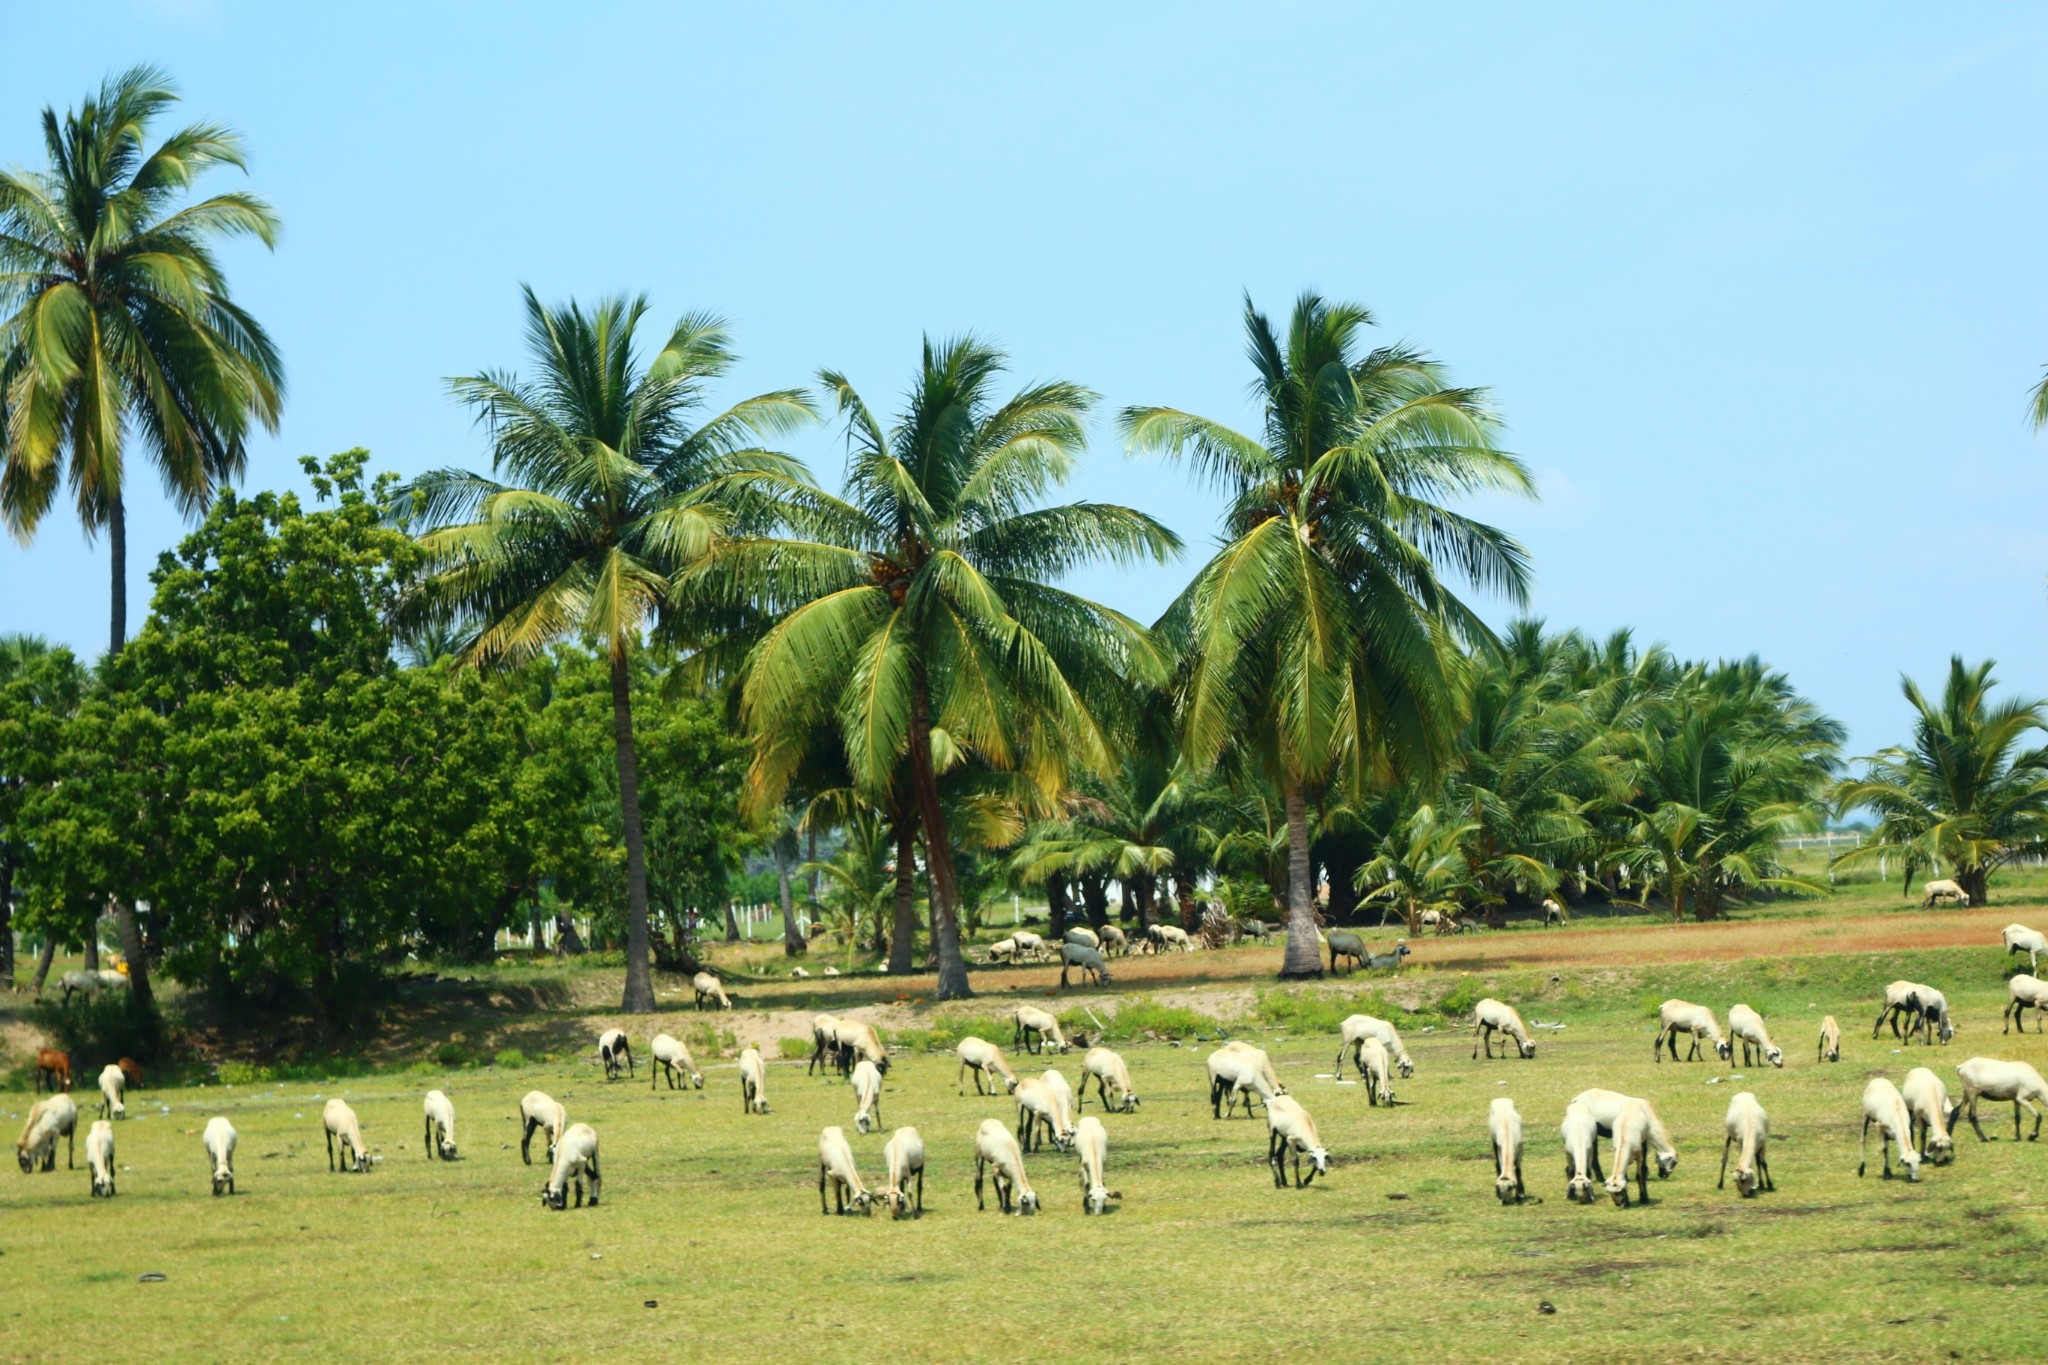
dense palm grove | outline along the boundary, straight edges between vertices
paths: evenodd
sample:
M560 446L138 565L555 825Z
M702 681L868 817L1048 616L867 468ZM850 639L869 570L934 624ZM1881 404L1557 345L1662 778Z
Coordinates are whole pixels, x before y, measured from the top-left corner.
M1078 569L1177 559L1180 540L1138 508L1062 500L1101 399L1071 380L1011 386L1001 350L976 336L927 340L893 405L839 371L735 401L720 396L738 362L726 323L697 313L653 334L641 299L550 304L528 291L525 365L452 381L452 397L474 411L489 473L450 467L402 483L355 452L305 464L314 495L235 493L250 423L276 424L283 371L259 324L233 304L209 247L222 234L275 235L270 209L246 193L177 204L198 173L241 161L232 133L197 124L150 145L150 123L176 99L159 74L131 71L45 130L50 171L0 176L0 513L31 535L63 486L115 549L111 649L94 667L30 638L0 641L0 979L14 976L11 927L41 945L38 986L61 944L92 953L110 915L144 1010L156 968L223 1001L300 1007L333 1032L402 960L482 957L505 927L577 950L571 913L624 953L626 1010L654 1007L653 968L689 968L702 934L719 930L745 855L772 866L789 953L807 952L795 901L899 973L930 966L943 999L970 993L967 941L990 903L1019 893L1066 923L1170 920L1212 935L1270 916L1286 929L1285 975L1317 973L1319 924L1399 919L1410 934L1596 901L1709 920L1758 898L1820 891L1780 861L1782 841L1839 815L1876 816L1876 834L1843 861L1957 875L1978 898L1998 865L2048 847L2048 758L2040 703L1991 700L1990 666L1957 665L1938 704L1908 684L1915 738L1844 777L1840 728L1762 661L1688 662L1622 633L1599 641L1523 619L1496 635L1464 593L1525 604L1531 569L1518 543L1456 508L1472 493L1534 494L1486 396L1413 347L1369 345L1369 313L1309 293L1278 320L1245 303L1257 429L1143 405L1117 416L1129 452L1176 461L1221 493L1218 539L1180 597L1149 626L1064 586ZM131 641L123 617L123 451L138 442L200 525L155 568L151 616ZM818 421L843 432L847 460L835 492L777 443Z

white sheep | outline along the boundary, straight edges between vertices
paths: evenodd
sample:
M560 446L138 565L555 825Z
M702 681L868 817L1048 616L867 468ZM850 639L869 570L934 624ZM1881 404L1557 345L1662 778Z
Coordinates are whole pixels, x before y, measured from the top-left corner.
M1922 908L1930 907L1939 902L1953 901L1965 909L1972 903L1969 894L1954 880L1945 878L1928 881L1924 884Z
M855 1125L857 1131L864 1135L878 1127L882 1121L879 1106L882 1084L882 1072L870 1061L864 1058L853 1067L851 1081L857 1102Z
M1092 1115L1081 1120L1076 1130L1074 1144L1079 1159L1084 1215L1105 1214L1109 1200L1121 1200L1120 1192L1108 1190L1104 1184L1107 1149L1107 1133L1101 1121Z
M1664 1001L1659 1010L1659 1031L1653 1047L1653 1060L1660 1062L1663 1050L1668 1045L1674 1060L1678 1059L1676 1047L1680 1033L1689 1035L1691 1045L1687 1060L1700 1058L1700 1039L1711 1039L1716 1057L1732 1062L1732 1046L1722 1034L1712 1010L1675 998Z
M1964 1098L1959 1108L1966 1108L1969 1119L1980 1140L1988 1141L1978 1120L1977 1102L1980 1097L2002 1102L2010 1100L2014 1106L2015 1141L2020 1140L2022 1107L2034 1113L2035 1123L2029 1140L2038 1140L2043 1120L2043 1105L2048 1103L2048 1086L2034 1067L2024 1062L1979 1058L1970 1059L1956 1068L1964 1083Z
M1267 1102L1266 1115L1269 1127L1268 1161L1273 1171L1276 1188L1287 1188L1285 1161L1289 1154L1293 1156L1295 1189L1303 1188L1318 1175L1328 1175L1328 1153L1320 1140L1316 1125L1306 1109L1294 1097L1282 1094L1273 1097ZM1301 1159L1305 1155L1310 1159L1311 1169L1306 1179L1301 1173Z
M607 1080L615 1080L622 1058L632 1076L634 1063L628 1038L622 1029L609 1029L602 1033L598 1042L598 1053Z
M1390 1082L1394 1066L1391 1056L1385 1046L1377 1037L1367 1036L1360 1041L1358 1052L1360 1068L1367 1082L1369 1102L1374 1107L1384 1104L1391 1107L1396 1100Z
M1099 932L1105 956L1129 953L1129 940L1124 930L1115 925L1105 924Z
M1377 1037L1396 1063L1403 1079L1413 1076L1414 1065L1397 1031L1388 1021L1364 1014L1354 1014L1343 1020L1340 1026L1340 1049L1334 1066L1340 1073L1347 1053L1351 1054L1362 1075L1364 1066L1357 1059L1358 1046L1366 1036Z
M1742 1091L1732 1097L1724 1119L1725 1136L1723 1158L1717 1189L1724 1188L1731 1146L1739 1148L1735 1182L1740 1195L1751 1198L1759 1189L1774 1190L1775 1186L1767 1168L1768 1117L1753 1092Z
M93 1123L89 1129L87 1145L91 1197L115 1197L115 1142L113 1126L108 1120L102 1119Z
M2002 932L2002 940L2008 956L2025 951L2030 957L2029 972L2037 972L2039 965L2038 958L2043 953L2048 953L2048 936L2018 923L2007 925Z
M2048 983L2028 973L2018 973L2008 979L2008 1002L2002 1011L2003 1031L2008 1033L2017 1024L2023 1034L2023 1012L2030 1008L2037 1012L2037 1032L2041 1031L2041 1015L2048 1012Z
M1870 1080L1863 1095L1863 1119L1858 1176L1862 1178L1867 1168L1867 1139L1870 1126L1875 1122L1881 1129L1880 1153L1883 1164L1883 1178L1891 1179L1888 1142L1896 1147L1909 1182L1916 1181L1922 1158L1913 1145L1910 1111L1896 1085L1887 1078L1878 1077Z
M1025 1153L1040 1145L1040 1129L1058 1150L1064 1152L1071 1142L1074 1127L1070 1112L1061 1095L1059 1087L1041 1077L1022 1079L1015 1093L1018 1115L1017 1136Z
M887 1183L876 1195L892 1209L892 1217L921 1218L923 1177L926 1161L925 1146L918 1128L906 1126L896 1130L884 1146L883 1157L887 1172ZM914 1204L907 1188L913 1174L916 1180Z
M369 1165L357 1115L345 1101L337 1097L327 1101L323 1109L323 1121L330 1171L367 1173ZM337 1141L342 1146L338 1165L336 1151Z
M1631 1166L1633 1166L1639 1202L1648 1204L1648 1168L1653 1126L1650 1105L1639 1099L1629 1099L1612 1125L1614 1168L1605 1181L1605 1189L1617 1207L1629 1208L1628 1186Z
M423 1104L424 1120L424 1143L428 1160L432 1160L437 1153L442 1161L456 1160L458 1153L455 1132L455 1112L451 1100L441 1089L432 1089L425 1095Z
M821 1013L814 1016L812 1022L813 1052L806 1069L807 1076L820 1069L826 1071L828 1076L836 1064L838 1044L837 1035L839 1020L833 1015Z
M1544 923L1546 927L1552 924L1564 924L1569 922L1569 915L1564 906L1554 899L1546 897L1542 903L1542 909L1544 913Z
M1585 1104L1575 1100L1567 1108L1559 1130L1566 1152L1567 1196L1573 1202L1591 1204L1594 1200L1598 1124Z
M841 976L843 974L835 967L828 965L823 968L822 974L828 978L833 978Z
M576 1208L585 1207L584 1178L587 1173L589 1187L588 1206L594 1209L599 1205L601 1185L598 1135L589 1124L580 1122L570 1126L556 1145L551 1173L541 1192L543 1207L562 1212L568 1205L568 1187L574 1183Z
M694 995L693 1008L701 1009L706 1000L715 1001L718 1008L730 1010L734 1007L718 978L710 973L700 971L692 977Z
M1817 1060L1832 1062L1839 1062L1841 1053L1841 1031L1833 1015L1823 1017L1820 1028Z
M1488 1126L1494 1161L1497 1169L1496 1195L1504 1205L1520 1203L1525 1194L1522 1174L1523 1134L1522 1119L1512 1099L1499 1096L1492 1101L1489 1110Z
M1035 1055L1048 1043L1059 1053L1064 1053L1068 1046L1056 1017L1044 1010L1031 1005L1018 1005L1013 1012L1014 1033L1013 1048L1020 1051L1028 1051Z
M215 1197L234 1192L233 1156L238 1142L238 1134L229 1120L221 1115L208 1120L202 1134L202 1145L207 1155L211 1169L212 1191Z
M1474 1060L1478 1057L1482 1043L1489 1058L1493 1057L1491 1050L1491 1038L1496 1031L1504 1033L1515 1040L1520 1056L1525 1059L1534 1058L1536 1046L1517 1011L1511 1006L1492 998L1479 1001L1474 1010L1475 1034ZM1508 1056L1505 1048L1501 1056Z
M1742 1063L1746 1068L1760 1060L1778 1068L1783 1067L1783 1053L1771 1040L1761 1015L1749 1005L1740 1003L1731 1008L1729 1015L1729 1029L1732 1039L1742 1044Z
M1003 938L992 943L985 949L988 964L1013 962L1018 956L1019 946L1014 938Z
M1164 951L1194 952L1194 943L1187 931L1178 926L1161 924L1152 926Z
M549 1164L554 1161L560 1139L567 1126L566 1112L562 1105L544 1092L532 1090L522 1098L520 1109L523 1126L521 1147L522 1161L531 1166L530 1146L531 1138L537 1130L544 1130L546 1137L546 1154Z
M1037 960L1050 960L1051 951L1042 937L1034 932L1020 930L1013 933L1012 938L1017 948L1017 954L1020 959L1027 955Z
M1059 1102L1061 1113L1061 1121L1071 1136L1078 1110L1074 1090L1062 1072L1055 1068L1047 1068L1038 1078L1052 1090Z
M1675 1169L1679 1158L1674 1144L1654 1106L1648 1100L1601 1088L1588 1088L1574 1097L1573 1103L1582 1105L1590 1112L1596 1126L1590 1165L1595 1179L1602 1178L1597 1142L1599 1136L1611 1137L1623 1111L1630 1103L1641 1104L1646 1111L1649 1125L1649 1146L1657 1154L1659 1178L1668 1178Z
M1099 1097L1105 1110L1123 1113L1133 1112L1139 1104L1126 1063L1119 1053L1107 1047L1097 1046L1089 1049L1083 1060L1083 1082L1076 1109L1085 1106L1085 1096L1089 1078L1095 1079ZM1112 1105L1111 1088L1116 1090L1117 1098Z
M1924 1066L1909 1071L1899 1090L1908 1107L1915 1146L1922 1154L1923 1161L1944 1166L1953 1160L1955 1155L1950 1125L1961 1107L1950 1105L1944 1084L1933 1071Z
M1924 984L1901 980L1887 984L1884 1004L1873 1028L1872 1037L1877 1038L1882 1027L1889 1021L1896 1038L1906 1042L1918 1031L1931 1038L1937 1036L1944 1045L1953 1038L1955 1031L1943 993ZM1899 1019L1909 1017L1910 1021L1904 1033L1899 1030Z
M107 1064L99 1075L97 1083L102 1096L97 1111L102 1118L119 1119L126 1117L124 1098L126 1083L125 1074L117 1064Z
M891 1066L887 1050L873 1025L855 1021L839 1021L836 1032L841 1072L847 1074L856 1060L866 1060L885 1076Z
M998 1047L978 1037L969 1036L962 1039L955 1050L960 1062L957 1077L958 1093L964 1096L965 1079L970 1072L974 1075L978 1095L994 1093L996 1079L1001 1078L1005 1093L1015 1093L1019 1079ZM985 1076L990 1084L985 1088L983 1082Z
M1287 1094L1285 1087L1279 1084L1269 1057L1263 1050L1241 1042L1231 1041L1212 1052L1207 1060L1213 1116L1219 1119L1228 1117L1240 1096L1244 1098L1248 1118L1252 1113L1254 1095L1270 1104L1274 1097Z
M799 966L793 968L790 974L792 978L800 980L809 979L810 973L804 968Z
M1069 927L1064 933L1061 941L1098 950L1102 947L1102 940L1093 930L1084 926Z
M669 1033L659 1033L651 1040L649 1048L651 1058L650 1075L650 1090L657 1088L661 1080L666 1079L671 1090L683 1088L681 1079L685 1077L694 1088L701 1090L704 1084L704 1078L686 1044Z
M975 1136L976 1166L975 1189L978 1209L985 1210L984 1180L990 1166L994 1168L993 1181L1001 1213L1022 1216L1034 1214L1038 1211L1038 1199L1026 1176L1022 1153L1015 1135L997 1119L989 1118L980 1123Z
M765 1096L765 1059L757 1047L750 1046L742 1051L738 1063L743 1099L743 1113L766 1115L770 1113L770 1106Z

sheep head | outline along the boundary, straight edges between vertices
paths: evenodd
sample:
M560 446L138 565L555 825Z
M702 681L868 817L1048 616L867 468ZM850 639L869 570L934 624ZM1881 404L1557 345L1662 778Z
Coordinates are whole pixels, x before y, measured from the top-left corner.
M1940 1043L1947 1044L1952 1040L1956 1033L1955 1027L1945 1011L1940 1017L1938 1032Z
M1326 1149L1320 1146L1308 1148L1306 1153L1313 1165L1316 1174L1320 1176L1328 1176L1328 1153Z
M1397 1063L1400 1075L1404 1079L1411 1078L1414 1073L1414 1063L1409 1057L1403 1056Z
M1524 1039L1519 1042L1518 1049L1523 1059L1533 1059L1536 1052L1536 1045L1533 1039Z
M1923 1159L1938 1165L1945 1165L1953 1162L1955 1154L1952 1137L1945 1133L1929 1138Z
M1678 1163L1678 1154L1675 1150L1656 1153L1659 1179L1669 1178Z
M1087 1212L1091 1214L1103 1214L1110 1199L1120 1199L1120 1193L1110 1191L1098 1183L1091 1185L1087 1192L1086 1199Z
M1739 1193L1745 1197L1753 1196L1757 1192L1759 1185L1759 1176L1753 1167L1744 1166L1737 1169L1734 1179Z
M1771 1066L1777 1068L1782 1068L1784 1064L1784 1056L1781 1049L1774 1046L1767 1049L1766 1057Z
M1499 1175L1496 1180L1496 1195L1504 1205L1510 1205L1514 1203L1517 1195L1517 1185L1515 1179L1509 1175Z
M1918 1171L1923 1159L1919 1153L1913 1151L1909 1148L1901 1152L1900 1157L1901 1165L1906 1168L1908 1182L1918 1182Z
M1723 1039L1715 1043L1715 1052L1718 1058L1725 1061L1732 1061L1732 1044L1729 1040Z
M456 1142L444 1135L437 1135L439 1152L442 1160L456 1160L458 1155Z
M1039 1208L1039 1200L1034 1190L1026 1189L1017 1196L1015 1210L1016 1216L1026 1216L1036 1214Z
M212 1193L217 1197L232 1188L232 1176L224 1167L216 1170L212 1182Z
M1571 1177L1568 1181L1568 1197L1569 1201L1590 1205L1595 1201L1593 1182L1589 1176L1581 1174Z
M702 1090L704 1085L704 1078L701 1072L692 1071L691 1078L694 1088L698 1090Z
M566 1208L567 1200L566 1185L557 1188L551 1182L542 1187L540 1198L543 1207L560 1212Z

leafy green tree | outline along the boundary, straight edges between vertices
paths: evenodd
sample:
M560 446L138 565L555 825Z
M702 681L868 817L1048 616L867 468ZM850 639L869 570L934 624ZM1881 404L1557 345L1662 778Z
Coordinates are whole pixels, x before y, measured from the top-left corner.
M1359 334L1373 319L1364 309L1305 294L1298 300L1283 336L1246 300L1245 322L1265 429L1257 439L1191 413L1153 406L1128 409L1122 422L1132 448L1178 454L1229 492L1224 544L1160 624L1186 660L1178 700L1186 755L1201 772L1234 746L1280 790L1288 839L1288 936L1282 976L1319 975L1311 859L1311 807L1338 780L1365 791L1379 773L1428 774L1443 764L1457 728L1454 636L1484 637L1485 627L1439 578L1437 562L1448 562L1472 582L1522 599L1528 575L1524 552L1507 534L1450 510L1444 498L1479 491L1534 492L1525 467L1495 445L1496 420L1480 390L1449 387L1437 362L1403 345L1358 354Z
M404 606L409 622L454 621L463 629L462 657L478 662L529 659L560 639L596 640L609 657L614 742L625 856L627 955L623 1010L646 1013L656 1008L649 959L647 854L632 710L631 659L670 597L673 575L704 556L722 536L767 528L778 514L778 494L808 485L800 465L756 444L814 417L800 391L775 391L743 400L701 421L708 387L735 363L726 326L707 314L686 315L644 367L635 345L645 299L606 298L593 310L544 306L529 289L524 292L533 378L487 372L450 382L455 396L472 407L490 434L495 478L456 469L432 471L410 484L394 507L406 524L420 526L430 572Z
M28 892L37 850L33 829L23 818L29 798L58 781L57 757L64 725L75 711L86 682L84 671L69 651L30 634L0 635L0 989L13 989L15 974L13 909L17 896ZM48 971L47 957L40 970Z
M1083 443L1083 420L1095 396L1077 385L1053 380L997 399L1003 355L980 341L927 342L905 409L892 428L885 425L842 374L821 375L846 421L850 453L845 499L817 501L812 540L743 546L723 568L726 582L790 608L759 641L746 667L742 709L756 741L755 788L775 801L822 724L835 729L855 786L868 800L884 800L904 771L924 834L940 999L971 995L960 939L962 892L934 748L946 743L990 770L1025 772L1044 790L1058 790L1071 763L1100 770L1109 762L1099 711L1123 680L1157 675L1160 662L1142 625L1053 584L1082 563L1168 558L1179 544L1167 529L1133 509L1085 502L1035 507L1042 492L1067 478Z
M1367 901L1378 901L1400 914L1410 935L1421 935L1424 913L1429 910L1456 913L1468 901L1485 896L1485 890L1474 881L1461 847L1475 832L1475 822L1458 820L1454 812L1442 812L1424 803L1383 836L1369 861L1358 872L1356 880Z
M1832 861L1840 869L1867 866L1887 857L1901 862L1904 886L1910 891L1917 876L1946 868L1977 905L1985 903L1992 874L2015 859L2038 856L2048 849L2048 745L2027 743L2048 728L2048 703L2033 699L1993 700L1992 660L1969 667L1954 656L1939 701L1929 699L1914 680L1902 679L1902 689L1914 712L1910 745L1890 747L1865 760L1865 773L1837 784L1832 797L1838 814L1866 808L1877 814L1877 827L1868 841Z

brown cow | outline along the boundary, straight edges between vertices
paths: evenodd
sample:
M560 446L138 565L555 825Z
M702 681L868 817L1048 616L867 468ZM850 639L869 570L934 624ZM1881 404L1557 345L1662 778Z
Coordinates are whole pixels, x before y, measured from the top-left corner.
M53 1093L72 1089L68 1054L55 1049L39 1049L36 1060L35 1091L47 1089Z

